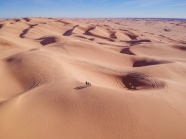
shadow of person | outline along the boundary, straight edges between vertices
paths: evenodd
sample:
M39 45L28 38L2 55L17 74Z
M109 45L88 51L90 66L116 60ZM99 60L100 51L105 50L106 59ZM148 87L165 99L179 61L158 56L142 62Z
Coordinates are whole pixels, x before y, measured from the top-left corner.
M78 90L83 89L89 87L86 85L82 86L80 86L73 89Z

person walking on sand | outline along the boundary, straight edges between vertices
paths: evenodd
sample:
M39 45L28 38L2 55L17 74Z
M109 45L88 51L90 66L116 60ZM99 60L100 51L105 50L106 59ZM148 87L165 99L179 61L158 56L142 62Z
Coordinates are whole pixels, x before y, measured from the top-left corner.
M91 83L88 82L88 86L91 86Z
M86 86L91 86L91 83L90 83L86 81Z

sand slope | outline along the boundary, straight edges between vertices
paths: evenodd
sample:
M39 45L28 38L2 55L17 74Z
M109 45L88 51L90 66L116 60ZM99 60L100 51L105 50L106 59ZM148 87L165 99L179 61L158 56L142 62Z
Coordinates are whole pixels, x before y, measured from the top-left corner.
M186 22L177 20L165 20L123 19L72 19L38 18L24 18L20 19L0 20L0 131L0 138L5 139L96 139L186 139L186 88L185 84L186 80ZM85 81L91 82L92 86L86 86Z

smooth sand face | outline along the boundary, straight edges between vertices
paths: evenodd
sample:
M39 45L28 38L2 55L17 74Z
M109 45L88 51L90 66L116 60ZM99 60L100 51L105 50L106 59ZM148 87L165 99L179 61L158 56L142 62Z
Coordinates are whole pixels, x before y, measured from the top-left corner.
M0 21L0 139L186 139L186 134L186 39L186 21L169 20L117 19L69 19L25 18L23 19L10 19ZM85 81L91 82L92 86L86 86Z

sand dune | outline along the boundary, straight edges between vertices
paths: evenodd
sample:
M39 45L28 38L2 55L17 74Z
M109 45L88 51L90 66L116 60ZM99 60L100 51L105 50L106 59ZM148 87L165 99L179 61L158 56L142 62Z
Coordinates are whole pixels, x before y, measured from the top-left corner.
M186 22L178 20L112 19L74 19L40 18L23 18L19 19L0 20L0 112L0 139L62 139L160 139L186 139L186 90L185 84L186 80ZM85 84L86 81L91 82L91 87Z

